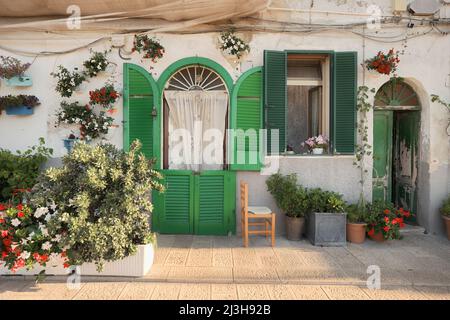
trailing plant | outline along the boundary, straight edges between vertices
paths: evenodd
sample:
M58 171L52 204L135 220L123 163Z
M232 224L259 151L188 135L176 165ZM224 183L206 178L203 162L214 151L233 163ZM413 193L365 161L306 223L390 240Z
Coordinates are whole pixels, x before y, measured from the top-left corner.
M9 56L5 57L6 56L0 56L0 78L10 79L14 77L19 77L20 81L24 75L24 72L29 68L31 64L29 63L22 64L20 60Z
M53 149L45 147L45 142L43 138L39 138L39 143L37 146L33 146L22 152L17 150L17 154L13 154L10 150L0 149L0 201L2 202L10 200L14 194L31 189L35 183L41 167L53 153Z
M140 53L144 53L143 58L151 59L151 61L155 63L158 59L162 58L165 52L164 48L156 38L150 38L146 34L134 35L134 45L132 49L132 53L136 51Z
M105 112L101 111L97 115L89 105L81 106L78 102L68 103L63 101L60 108L57 113L57 117L56 126L63 124L75 124L79 125L80 133L80 138L88 141L102 136L108 133L109 129L112 125L114 120L112 117L107 116Z
M266 184L269 192L273 195L279 208L289 217L303 217L308 210L308 201L306 189L299 185L297 185L297 176L294 174L284 176L279 173L271 175L266 181Z
M74 68L72 72L60 65L58 67L58 71L49 74L58 80L55 90L60 93L62 97L71 97L76 88L84 81L87 79L84 73L78 71L78 68Z
M448 199L445 199L440 209L440 212L443 216L450 217L450 197L446 198Z
M8 95L6 96L1 96L0 99L0 115L2 111L2 110L7 108L8 107L17 107L21 106L34 107L40 104L39 100L36 96L32 95Z
M70 154L64 157L62 167L49 169L42 174L32 191L31 204L44 207L47 203L55 203L58 211L50 221L48 230L51 236L63 235L58 247L62 248L66 247L70 265L79 265L86 262L96 263L99 271L105 261L113 261L124 258L135 253L138 245L150 243L153 239L150 224L153 207L150 198L151 189L163 191L163 186L158 182L161 177L159 173L152 168L154 160L148 160L140 151L141 143L135 140L127 153L110 144L91 146L82 142L76 144Z
M16 205L8 204L9 205L0 204L0 250L1 254L0 261L4 263L7 268L13 272L15 272L21 268L32 269L36 264L44 266L50 263L55 263L58 257L64 265L64 267L68 267L67 259L65 249L60 244L63 235L57 235L53 236L49 234L48 224L52 218L57 212L54 206L47 207L47 206L40 207L35 210L31 207L25 204L21 204Z
M109 63L106 56L108 52L109 51L100 52L92 51L91 49L92 54L90 58L87 60L83 62L84 70L85 68L84 73L91 78L97 76L99 72L104 71L105 71Z
M374 57L365 61L366 67L369 70L375 70L381 74L389 75L396 72L398 65L400 61L399 56L399 52L391 49L387 54L381 51Z
M398 209L394 207L394 205L390 203L386 203L382 201L376 201L368 206L367 227L368 235L372 236L377 233L382 233L385 240L389 240L396 239L401 239L400 229L404 228L405 224L403 220L412 216L410 212L401 208Z
M103 87L89 92L90 100L90 104L93 105L100 105L103 107L108 109L112 109L112 106L120 96L120 95L115 89L113 84L108 84Z
M239 59L245 54L250 52L250 47L245 41L240 38L235 34L234 29L229 31L225 31L220 34L219 40L220 44L220 48L224 53L235 56Z

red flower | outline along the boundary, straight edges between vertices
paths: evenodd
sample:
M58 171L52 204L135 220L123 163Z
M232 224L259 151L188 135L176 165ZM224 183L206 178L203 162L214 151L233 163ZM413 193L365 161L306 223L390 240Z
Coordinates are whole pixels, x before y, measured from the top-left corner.
M410 218L410 212L408 211L404 211L404 216L408 218L409 216Z
M385 217L384 220L387 225L390 221L388 217Z
M392 224L395 225L399 222L398 219L399 218L396 218L392 220Z
M46 254L44 254L40 256L40 262L43 263L47 262L49 258L50 257Z
M40 258L40 257L39 253L35 252L37 253L33 253L32 256L34 259L34 260L39 262Z
M61 257L66 257L67 255L66 251L62 251L64 252L61 252Z
M3 239L3 242L4 246L9 247L11 246L12 240L10 238L7 238Z
M373 227L372 229L368 231L368 235L371 236L373 236L375 233L375 231Z
M4 238L8 236L8 231L6 230L2 230L1 233L2 238Z
M18 211L17 217L19 218L23 218L25 216L23 212L21 210L19 213Z
M386 232L388 232L390 229L390 227L388 226L386 226L382 229Z
M5 220L4 219L0 219L0 224L4 224L5 222Z
M23 205L21 204L19 204L15 207L19 210L22 211L23 209Z
M5 251L2 251L2 259L6 258L8 255L9 254Z
M64 268L69 268L70 266L71 265L67 262L66 261L63 265Z
M3 211L7 209L7 207L5 205L1 204L0 205L0 211Z
M385 209L384 212L385 216L386 215L390 213L390 210L389 209Z

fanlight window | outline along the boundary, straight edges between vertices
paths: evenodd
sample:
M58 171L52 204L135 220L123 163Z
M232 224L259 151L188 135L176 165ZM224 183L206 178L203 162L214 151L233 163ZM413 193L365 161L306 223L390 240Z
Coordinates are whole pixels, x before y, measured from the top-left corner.
M400 106L420 106L420 102L416 93L411 86L397 78L394 78L388 82L383 85L376 94L375 99L375 107Z
M167 83L166 88L167 90L186 91L191 91L195 90L204 91L226 91L225 85L222 79L216 72L211 69L201 66L195 65L185 67L179 70L174 74L172 76Z

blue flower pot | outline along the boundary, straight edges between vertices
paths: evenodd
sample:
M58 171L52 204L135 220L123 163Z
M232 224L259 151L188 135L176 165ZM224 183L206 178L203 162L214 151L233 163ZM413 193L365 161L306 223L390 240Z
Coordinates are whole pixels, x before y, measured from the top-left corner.
M17 76L13 77L10 79L6 79L6 82L7 86L18 86L22 87L31 86L33 85L31 76L27 76L25 75L21 77Z
M64 146L67 150L69 154L70 153L72 149L74 144L77 140L78 139L64 139L63 138Z
M6 109L6 114L9 115L32 115L34 112L34 108L32 107L21 105L23 106L7 106Z

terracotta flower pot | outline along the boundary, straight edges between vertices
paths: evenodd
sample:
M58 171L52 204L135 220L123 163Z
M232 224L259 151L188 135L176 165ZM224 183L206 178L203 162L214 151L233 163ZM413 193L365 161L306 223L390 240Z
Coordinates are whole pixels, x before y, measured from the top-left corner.
M352 243L360 244L364 242L366 235L365 237L366 232L365 227L366 229L366 224L362 223L347 223L346 228L347 241L348 241Z
M372 235L369 235L369 237L373 240L377 242L384 242L385 240L383 235L382 232L378 232Z
M447 236L449 241L450 241L450 217L444 216L442 216L442 217L444 221L444 223L446 227Z
M287 239L293 241L298 241L302 239L302 236L304 232L305 226L305 218L299 218L286 216L286 227Z

